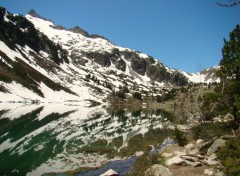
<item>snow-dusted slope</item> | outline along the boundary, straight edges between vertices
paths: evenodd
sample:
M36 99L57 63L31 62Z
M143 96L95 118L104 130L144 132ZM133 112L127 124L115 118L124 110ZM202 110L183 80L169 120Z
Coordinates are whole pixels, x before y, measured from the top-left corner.
M85 37L81 34L76 33L63 29L55 29L57 28L55 24L49 21L45 20L41 18L34 17L30 15L26 15L26 18L33 23L36 28L40 31L46 35L53 41L57 44L59 44L64 47L63 48L68 50L70 53L74 50L76 53L76 49L80 53L83 51L87 52L92 51L97 51L99 52L108 51L110 52L113 48L115 46L108 41L104 39L98 38L89 38Z
M94 102L103 103L108 94L122 86L137 87L136 91L144 90L149 92L153 89L161 89L161 87L175 85L186 85L189 80L195 83L198 78L198 74L192 75L176 70L168 68L164 64L148 55L126 48L117 46L113 44L108 40L95 35L94 37L84 35L80 32L65 29L56 25L52 22L43 18L38 15L29 14L25 16L26 18L16 15L12 15L5 11L4 18L0 21L2 25L15 30L16 34L15 38L11 39L12 36L3 35L0 39L0 66L2 71L0 71L0 101L22 101L61 102L74 102L83 105L89 105ZM33 33L33 38L28 36ZM203 82L210 81L210 79Z
M219 66L216 66L212 67L197 73L186 73L188 72L181 71L189 80L190 81L194 83L207 83L220 82L220 78L216 75L216 73L219 68Z

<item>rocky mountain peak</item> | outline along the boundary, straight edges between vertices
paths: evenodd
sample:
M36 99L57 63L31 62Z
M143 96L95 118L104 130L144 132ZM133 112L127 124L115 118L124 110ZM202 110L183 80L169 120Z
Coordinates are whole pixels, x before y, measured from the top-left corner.
M32 9L28 12L28 16L29 15L33 17L39 18L47 21L52 21L50 20L45 18L40 15L33 9Z
M70 29L69 30L75 33L77 33L81 34L86 37L89 37L89 33L83 29L78 26L76 26Z
M33 17L42 18L38 13L35 13L37 12L33 9L32 9L27 13Z

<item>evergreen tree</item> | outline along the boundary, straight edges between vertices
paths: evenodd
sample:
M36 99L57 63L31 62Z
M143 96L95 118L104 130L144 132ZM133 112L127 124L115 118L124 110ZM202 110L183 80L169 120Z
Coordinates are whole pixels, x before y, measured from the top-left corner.
M239 106L240 102L240 97L239 99L240 93L240 25L237 25L234 30L230 33L230 37L229 41L225 40L224 41L224 46L222 50L223 59L220 62L220 69L218 73L221 79L222 89L222 91L221 91L224 96L225 100L228 104L233 115L234 115L236 123L238 120L239 122L239 116L240 108Z

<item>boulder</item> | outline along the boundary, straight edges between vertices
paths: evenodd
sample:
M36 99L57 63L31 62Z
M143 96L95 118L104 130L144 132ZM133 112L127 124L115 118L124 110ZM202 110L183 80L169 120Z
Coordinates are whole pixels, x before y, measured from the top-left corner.
M213 120L215 122L223 122L222 118L220 117L214 117Z
M224 122L232 121L234 118L234 116L232 114L228 113L224 116L224 119L223 117Z
M185 147L186 150L189 151L194 149L195 147L195 145L191 143L189 145L188 143Z
M186 165L185 161L181 158L178 156L174 156L174 157L167 160L166 161L166 165L169 165L167 166L172 165Z
M198 155L199 153L199 149L197 148L193 149L195 150L191 150L187 152L187 154L192 155Z
M209 149L207 151L207 155L209 156L216 152L219 148L225 145L226 140L224 140L220 138L221 139L216 139Z
M205 164L210 165L216 165L220 163L217 161L217 157L215 153L212 154L205 159L204 162Z
M167 158L169 158L173 156L173 153L162 153L162 155L161 153L162 157Z
M167 168L161 165L157 164L156 164L152 166L145 172L145 175L160 176L173 176L173 173Z
M186 160L192 162L198 162L199 161L198 157L186 155L181 156L179 157L182 158L184 160Z
M115 171L111 169L109 169L109 170L99 176L118 176L118 173Z
M218 137L214 137L214 138L203 143L198 145L199 146L199 150L200 152L209 147L209 145L210 147L212 143L213 145L213 143L217 138Z
M204 174L210 176L214 175L214 171L211 169L204 169Z
M145 153L142 151L137 151L135 154L135 156L139 157L137 156L141 156Z
M189 130L190 128L190 126L186 125L177 125L177 129L181 130L179 131L184 131L185 132Z
M193 162L185 160L185 165L186 165L194 167L198 167L202 166L202 163L200 162Z
M214 175L216 176L226 176L223 172L219 172Z
M198 139L196 142L196 146L199 148L204 142L204 140L202 139Z

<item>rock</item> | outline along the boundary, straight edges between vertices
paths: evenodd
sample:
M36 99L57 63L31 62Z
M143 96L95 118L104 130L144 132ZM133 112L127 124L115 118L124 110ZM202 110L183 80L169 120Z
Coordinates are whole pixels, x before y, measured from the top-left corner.
M111 169L108 170L108 171L100 175L101 176L118 176L118 173Z
M175 127L173 125L169 125L169 123L166 124L168 125L164 125L168 128L166 129L175 130ZM165 121L164 123L166 123Z
M219 172L214 175L216 176L226 176L223 172Z
M204 140L202 139L198 139L196 142L196 147L199 148L204 142Z
M199 149L197 148L193 149L195 150L191 150L187 152L189 155L198 155L199 153Z
M212 169L204 169L204 174L209 175L207 176L211 176L215 174L214 173Z
M169 158L173 156L173 154L171 153L162 153L161 156L167 158Z
M195 162L193 166L194 167L199 167L203 165L201 162Z
M215 122L223 122L222 118L220 117L214 117L213 120Z
M173 173L167 168L161 165L157 164L156 164L152 166L145 172L145 175L160 176L173 176Z
M188 165L194 167L198 167L202 166L202 163L200 162L192 162L185 160L185 165Z
M177 125L177 129L179 129L181 131L187 131L191 128L189 126L185 125Z
M195 148L195 145L191 143L189 145L188 143L185 147L185 148L187 151L192 150Z
M214 137L213 139L209 140L206 142L200 145L199 146L199 151L202 151L211 145L214 141L215 140L218 138Z
M190 157L192 158L185 156L176 156L172 158L171 158L166 161L166 165L177 165L184 166L188 165L194 167L202 166L202 163L196 158Z
M226 141L222 139L216 139L209 149L208 148L207 155L209 156L216 152L220 147L224 146Z
M174 155L180 156L185 155L186 155L188 154L184 151L186 150L178 150L173 152L174 154Z
M185 165L186 164L184 160L178 156L174 156L174 157L167 160L166 161L166 165L169 165L167 166L172 165Z
M145 153L142 151L137 151L135 154L135 156L139 157L137 156L141 156Z
M84 30L78 26L73 27L75 28L68 29L71 31L75 33L78 33L86 37L90 37L89 36L88 32Z
M217 161L217 157L215 153L212 154L203 161L208 165L216 165L220 162Z
M187 145L184 147L186 149L186 153L190 155L195 155L199 153L199 151L194 144L191 143Z
M224 116L224 119L223 117L224 122L232 121L234 118L234 116L232 114L228 113Z
M198 162L199 160L197 157L185 155L184 156L180 156L180 158L181 158L188 161L193 162Z

